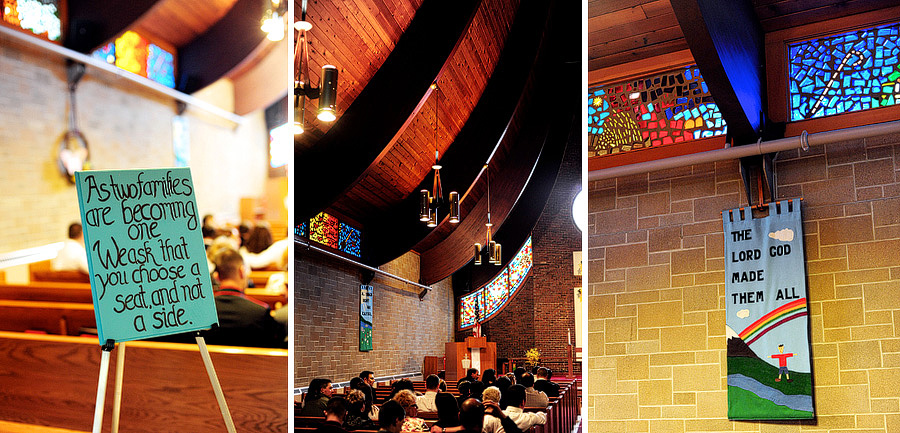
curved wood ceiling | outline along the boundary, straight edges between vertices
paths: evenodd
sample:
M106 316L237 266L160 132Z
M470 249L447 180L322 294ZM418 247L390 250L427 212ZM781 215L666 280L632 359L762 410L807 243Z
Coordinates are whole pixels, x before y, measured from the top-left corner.
M446 63L437 80L437 89L432 92L408 126L397 133L398 137L366 171L357 183L331 206L332 212L350 216L365 215L386 210L418 190L420 181L431 174L435 149L443 156L457 135L481 96L499 58L518 4L517 0L485 0L478 10L463 39ZM459 190L468 186L443 183L445 194L453 190ZM435 104L437 104L437 141L435 141ZM454 168L447 166L444 173Z
M338 115L346 111L393 50L400 37L406 30L423 0L355 0L338 2L323 1L308 3L306 20L312 24L312 29L306 33L309 58L308 70L310 83L315 86L319 84L322 66L330 64L338 67L339 74L336 106ZM316 143L335 124L316 120L317 100L306 100L306 133L295 137L295 151L301 153ZM302 6L300 0L295 0L294 20L301 20Z
M206 0L202 1L190 0L160 0L136 21L134 27L138 32L149 37L163 40L177 48L182 47L204 33L230 11L237 0Z

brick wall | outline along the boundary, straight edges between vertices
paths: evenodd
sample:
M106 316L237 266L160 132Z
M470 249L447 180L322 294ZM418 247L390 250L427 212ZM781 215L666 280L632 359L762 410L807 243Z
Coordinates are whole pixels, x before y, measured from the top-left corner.
M709 431L788 432L900 432L900 253L900 179L900 136L886 136L780 153L776 166L778 198L802 198L809 293L816 422L728 422L725 356L724 244L720 211L746 203L736 160L591 183L590 187L588 408L590 432Z
M58 173L56 159L60 138L67 128L68 98L64 60L4 42L0 46L0 170L0 186L3 190L0 206L0 253L64 240L68 223L80 220L75 188ZM173 166L172 119L175 114L175 103L169 99L89 67L77 90L77 108L78 124L88 141L94 168L101 169ZM207 121L188 110L193 176L200 213L237 214L240 196L264 196L266 178L267 134L262 113L247 116L245 123L236 128Z
M523 357L526 350L536 347L543 357L565 357L569 330L574 345L576 329L575 325L574 288L581 286L581 277L574 275L573 252L581 248L581 233L575 225L572 215L572 203L581 186L581 155L578 146L568 147L555 184L545 207L532 232L534 266L529 277L505 309L483 324L482 331L492 341L497 342L498 357ZM563 373L562 363L548 365L557 372ZM461 341L470 332L457 332L457 341ZM520 246L505 246L503 250L517 252Z
M326 377L336 381L347 381L363 370L373 370L377 377L421 371L424 356L444 356L444 343L452 341L453 321L453 294L449 278L434 285L432 290L420 301L416 293L386 285L378 278L374 280L374 308L373 351L364 352L358 351L359 302L360 270L354 266L324 256L297 246L295 250L294 300L295 304L295 387L306 387L314 377ZM412 252L398 259L400 263L407 264L418 259L408 257ZM391 267L398 268L393 261Z

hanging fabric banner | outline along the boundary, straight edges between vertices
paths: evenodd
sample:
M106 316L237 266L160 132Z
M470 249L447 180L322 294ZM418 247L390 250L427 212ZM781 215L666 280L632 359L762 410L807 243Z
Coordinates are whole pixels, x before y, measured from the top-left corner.
M812 419L815 415L813 407L807 297L800 201L770 203L768 217L753 218L748 208L723 211L723 220L725 243L728 412L729 419L754 420Z
M373 348L372 342L373 336L373 297L374 287L370 285L360 285L360 317L359 348L360 351L371 351Z

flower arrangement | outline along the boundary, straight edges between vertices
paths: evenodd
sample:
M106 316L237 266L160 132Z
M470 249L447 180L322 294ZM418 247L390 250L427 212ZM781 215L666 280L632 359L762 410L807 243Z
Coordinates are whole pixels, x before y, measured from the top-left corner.
M540 353L537 348L530 348L525 353L525 357L528 359L525 363L526 367L532 367L538 365L540 361Z

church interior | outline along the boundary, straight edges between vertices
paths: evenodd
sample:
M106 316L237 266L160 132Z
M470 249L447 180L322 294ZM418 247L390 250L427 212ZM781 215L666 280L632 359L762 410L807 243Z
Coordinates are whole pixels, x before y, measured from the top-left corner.
M336 393L350 392L351 380L364 371L373 371L377 395L399 380L410 379L424 392L426 376L441 373L451 394L458 395L456 383L471 368L495 371L498 377L519 367L537 365L552 369L552 380L568 388L555 410L547 411L549 430L572 431L580 411L582 327L581 323L581 235L571 208L582 187L582 117L577 95L581 87L580 6L564 1L533 2L506 0L439 2L370 0L335 4L295 1L296 36L294 74L294 338L293 393L298 413L314 379L329 379Z
M287 95L290 50L287 38L272 40L259 28L262 19L276 11L286 11L257 0L221 0L213 1L155 0L90 2L78 0L4 0L0 25L0 186L3 190L0 241L0 414L0 431L90 431L101 369L101 350L88 275L78 271L56 271L49 266L66 237L66 227L82 220L72 171L189 166L196 198L196 221L209 214L219 230L231 232L244 221L269 226L275 241L288 238L287 156L291 149L271 139L287 127ZM225 431L225 425L197 345L137 341L120 344L113 352L102 424L106 432L115 421L123 431ZM242 431L278 431L287 429L288 350L210 345L208 349L237 428ZM271 294L262 292L269 275L286 273L286 266L251 271L260 294L273 305L287 304L286 286ZM116 359L124 352L124 373L117 419L113 421Z
M898 109L897 25L900 15L896 2L875 0L844 1L756 0L717 2L697 0L589 1L588 6L588 245L588 353L586 357L588 431L596 432L698 432L702 431L785 432L900 432L900 381L898 277L898 161L900 113ZM758 242L798 242L791 252L803 260L792 266L765 265L748 273L734 271L746 262L765 263L786 249L733 250L752 233L727 229L740 220L765 224L797 210L800 216L789 240L772 231ZM769 323L777 314L761 316L755 327L733 328L757 308L793 301L797 313ZM780 333L783 343L761 344L789 323L804 323L792 333ZM782 275L796 275L797 285L774 286ZM742 365L762 366L750 381ZM810 353L801 365L797 350ZM770 291L740 289L763 286Z

